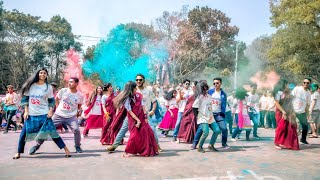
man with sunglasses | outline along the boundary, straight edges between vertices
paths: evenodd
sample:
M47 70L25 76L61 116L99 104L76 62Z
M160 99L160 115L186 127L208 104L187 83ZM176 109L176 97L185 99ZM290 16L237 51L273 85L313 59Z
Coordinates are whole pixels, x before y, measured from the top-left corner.
M159 151L163 151L162 150L159 145L159 142L158 137L156 131L157 122L155 116L155 112L157 107L156 98L151 88L150 89L144 86L145 80L145 76L142 74L137 74L136 76L137 92L142 94L143 96L143 100L142 100L145 107L148 112L148 122L154 133L154 135L158 144L158 147ZM115 141L112 145L107 147L106 150L110 152L114 152L116 148L120 145L121 142L128 130L128 120L126 117L125 119L120 130L117 135Z
M177 141L177 138L180 127L180 123L181 123L182 116L186 106L188 98L191 96L192 96L193 91L190 88L189 90L190 85L190 81L189 79L185 79L183 82L183 87L182 91L180 88L178 95L179 97L177 98L181 99L181 100L179 104L179 108L178 115L174 131L173 136L173 142Z
M213 83L214 87L213 89L208 90L208 94L211 96L212 100L212 109L214 117L214 118L222 133L222 147L225 149L229 149L231 148L227 145L228 131L227 126L225 120L226 109L227 103L227 94L223 91L221 87L222 83L222 79L218 77L213 79ZM193 144L190 148L195 149L197 145L202 134L202 130L200 126L197 130ZM210 151L219 151L213 147L214 146L209 146Z
M305 78L303 82L302 86L298 86L293 89L291 93L294 98L292 104L293 102L293 108L296 114L296 116L299 120L302 128L302 135L300 141L300 143L307 145L311 145L306 141L308 130L308 125L307 116L309 113L308 111L310 103L311 103L311 94L309 90L309 87L311 83L311 79L309 78Z

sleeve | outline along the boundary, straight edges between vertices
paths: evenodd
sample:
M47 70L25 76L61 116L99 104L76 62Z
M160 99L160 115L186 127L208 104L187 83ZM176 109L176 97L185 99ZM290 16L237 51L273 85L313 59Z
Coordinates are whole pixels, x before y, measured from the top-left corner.
M199 108L200 104L200 102L199 97L197 97L194 102L192 106L194 108Z
M309 90L307 93L307 104L311 105L309 104L311 104L311 94Z
M132 108L131 107L129 98L127 98L124 104L125 109L127 109L127 111L132 111Z
M151 100L152 103L156 102L156 98L153 92L152 91L152 90L149 91Z
M292 90L291 95L295 97L296 95L297 87L296 87Z
M54 98L53 89L51 85L48 85L48 98Z
M167 100L165 100L165 106L169 106L169 101Z
M58 99L62 99L63 93L65 90L64 88L60 90L59 91L56 96Z
M105 95L103 95L101 101L103 102L101 102L104 107L106 104L106 99L107 99Z
M280 101L282 93L281 91L278 91L275 96L275 100Z
M319 93L314 93L312 99L313 100L319 100Z

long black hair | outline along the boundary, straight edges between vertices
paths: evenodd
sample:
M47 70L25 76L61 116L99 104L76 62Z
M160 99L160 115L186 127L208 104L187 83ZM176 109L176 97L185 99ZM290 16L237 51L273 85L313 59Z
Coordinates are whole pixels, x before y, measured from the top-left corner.
M276 84L272 93L274 97L275 97L279 90L280 91L284 91L286 90L286 86L288 83L288 81L284 79L280 79L277 84Z
M127 82L125 86L123 91L118 95L114 98L113 102L115 107L118 108L120 108L125 102L127 98L133 98L134 96L134 90L136 87L137 86L135 82L131 81L130 81L128 82Z
M209 87L206 81L199 81L201 82L197 83L195 92L194 95L196 99L199 95L203 94L201 95L206 95L207 91L208 91Z
M166 100L169 101L173 98L173 94L178 92L176 90L172 90L166 94L165 97Z
M103 87L98 85L93 93L91 94L90 99L90 103L94 103L93 102L96 98L98 94L97 89L98 91L99 86L102 90L102 91L100 95L104 94L103 93Z
M110 83L108 83L103 86L103 91L108 91L108 88L112 86L112 84Z
M21 89L21 94L24 95L24 93L29 91L30 88L33 83L37 83L40 80L39 75L40 71L45 71L47 74L47 78L46 76L45 82L47 86L47 90L48 88L48 70L45 68L43 67L34 72L34 74L31 74L33 75L29 77L23 85Z

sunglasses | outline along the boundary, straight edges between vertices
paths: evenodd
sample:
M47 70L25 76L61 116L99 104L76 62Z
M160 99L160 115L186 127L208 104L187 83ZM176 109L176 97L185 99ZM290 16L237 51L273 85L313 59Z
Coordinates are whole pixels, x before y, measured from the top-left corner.
M142 82L144 80L142 79L136 79L137 82Z
M303 84L307 84L307 85L311 83L309 82L303 82Z

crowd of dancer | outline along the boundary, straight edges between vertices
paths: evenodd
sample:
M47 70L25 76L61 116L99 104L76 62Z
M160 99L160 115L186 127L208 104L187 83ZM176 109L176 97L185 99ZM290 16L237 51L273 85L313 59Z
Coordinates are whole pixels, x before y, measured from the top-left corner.
M19 159L24 150L25 142L34 140L38 143L28 151L31 155L36 153L43 143L50 136L60 149L64 149L66 158L71 157L71 153L56 129L70 129L74 134L74 146L77 153L82 153L81 139L88 137L90 129L102 129L100 143L106 146L107 152L114 152L119 145L123 144L125 135L129 131L130 135L125 149L124 158L132 155L147 156L153 156L158 154L162 151L158 137L157 130L161 131L161 137L168 137L173 130L172 141L178 143L182 142L192 144L190 149L196 149L202 153L208 151L220 151L215 145L218 137L221 133L222 150L231 148L227 143L229 133L233 142L240 139L241 132L245 131L245 140L250 141L251 130L254 139L261 139L258 135L258 127L275 129L275 138L274 143L276 149L286 149L299 150L299 129L302 129L300 144L311 145L307 142L308 128L312 129L310 138L317 138L320 126L320 87L308 78L304 79L301 86L289 89L287 80L281 79L274 88L259 95L255 83L246 89L242 87L227 93L222 88L222 78L213 78L212 88L206 80L192 81L186 79L176 87L164 86L146 86L144 74L137 74L134 81L127 82L122 92L118 86L115 92L111 83L96 87L95 91L88 97L83 95L77 87L80 79L73 77L69 78L68 87L57 90L56 84L48 84L48 72L44 67L35 72L25 83L21 89L21 96L14 92L12 84L8 86L8 91L1 106L1 112L5 111L6 121L4 133L8 133L8 129L13 125L15 131L18 125L12 120L20 106L24 110L21 116L24 121L20 135L17 154L12 158ZM205 140L209 137L210 128L213 131L207 148L204 147ZM80 132L80 125L84 125L84 131Z

